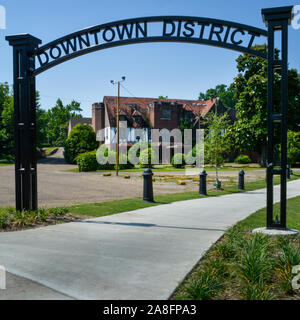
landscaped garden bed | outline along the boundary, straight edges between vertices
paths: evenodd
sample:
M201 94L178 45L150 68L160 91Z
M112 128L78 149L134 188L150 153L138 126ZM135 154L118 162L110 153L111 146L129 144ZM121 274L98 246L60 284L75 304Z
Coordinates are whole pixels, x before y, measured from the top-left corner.
M72 213L70 213L68 209L63 207L58 208L40 209L36 211L17 211L13 208L0 208L0 232L7 231L15 231L43 226L56 224L70 222L86 218L86 216Z
M293 266L300 264L300 235L292 237L275 237L252 233L253 229L265 225L266 210L264 207L237 224L228 231L210 248L192 271L180 285L174 293L171 299L214 300L238 300L242 299L251 300L260 300L287 299L300 300L300 291L293 290L291 283L293 276L291 271ZM289 227L300 230L300 196L287 200L287 223ZM279 202L274 207L274 215L279 214Z

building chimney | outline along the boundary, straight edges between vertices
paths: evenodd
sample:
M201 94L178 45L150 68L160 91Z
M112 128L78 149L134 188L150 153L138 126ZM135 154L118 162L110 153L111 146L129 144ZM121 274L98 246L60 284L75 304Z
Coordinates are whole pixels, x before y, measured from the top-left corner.
M94 103L92 106L92 125L95 132L97 136L97 140L101 143L100 144L104 143L104 139L105 119L105 113L104 104L102 103ZM100 136L97 134L100 129L101 131L99 132L101 132Z

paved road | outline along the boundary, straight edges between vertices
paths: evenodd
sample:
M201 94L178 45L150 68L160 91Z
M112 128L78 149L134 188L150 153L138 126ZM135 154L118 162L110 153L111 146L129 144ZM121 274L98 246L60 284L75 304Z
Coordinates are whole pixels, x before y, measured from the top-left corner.
M39 160L37 168L38 178L38 201L40 207L68 206L76 203L99 202L123 199L142 197L142 190L143 182L140 171L137 175L131 174L131 179L124 179L125 173L120 173L119 178L113 174L109 177L103 177L103 173L85 172L78 173L70 172L65 172L65 170L77 168L77 165L70 165L65 163L63 157L63 151L61 147L58 152L49 157ZM9 206L14 206L15 202L14 177L14 166L2 166L0 169L0 207ZM197 190L197 185L180 186L175 183L163 182L154 182L154 194L164 194Z
M57 299L68 297L79 299L168 299L178 284L193 267L206 251L225 231L229 227L253 212L265 206L265 189L250 192L178 202L89 220L16 232L0 233L0 264L13 274L36 282L58 292ZM288 197L300 196L300 180L288 182ZM30 286L24 288L31 300L40 298L39 294ZM9 296L9 289L0 291L0 298L4 299ZM279 187L275 186L274 202L279 202ZM54 291L50 294L53 298Z
M82 202L99 202L142 197L142 183L141 172L134 173L130 173L131 179L124 179L125 173L121 173L118 178L114 174L110 177L103 177L102 173L84 172L80 173L68 172L64 170L75 168L78 166L65 164L63 157L63 151L60 147L58 152L49 157L39 160L37 171L38 173L38 201L40 207L67 206ZM0 168L0 206L14 206L15 201L14 178L14 166L4 166ZM153 186L154 190L154 195L172 193L191 191L196 191L198 188L198 182L189 181L186 185L179 185L173 182L166 182L156 181ZM265 177L265 170L248 171L245 177L247 181ZM232 177L237 180L238 176L238 171L225 171L220 173L221 179ZM171 172L172 175L184 175L184 171L180 172ZM210 171L207 178L214 178L214 172Z

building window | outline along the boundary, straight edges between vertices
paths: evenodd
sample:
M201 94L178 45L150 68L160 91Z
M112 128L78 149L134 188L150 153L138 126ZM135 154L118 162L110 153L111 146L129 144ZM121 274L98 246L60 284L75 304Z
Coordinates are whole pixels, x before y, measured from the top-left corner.
M171 120L171 109L167 108L161 108L160 117L160 119L165 120Z
M124 115L120 115L119 118L120 121L126 121L127 123L127 117Z
M134 120L137 124L141 125L142 123L142 117L140 116L134 116Z

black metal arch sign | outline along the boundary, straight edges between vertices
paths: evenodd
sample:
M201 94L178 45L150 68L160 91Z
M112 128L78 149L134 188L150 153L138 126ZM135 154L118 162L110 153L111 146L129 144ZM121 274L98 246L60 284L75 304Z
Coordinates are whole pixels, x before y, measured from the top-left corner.
M177 42L209 45L233 50L257 56L268 60L268 124L267 159L268 163L267 172L267 228L286 228L286 148L287 78L287 27L290 23L292 18L292 6L262 9L263 19L267 26L268 30L228 21L200 17L166 16L136 18L103 24L85 29L65 36L40 47L42 41L28 34L15 35L6 37L13 49L14 65L15 152L15 180L16 210L35 210L38 206L37 196L36 135L36 112L35 83L37 75L63 62L88 53L108 48L130 44L153 42ZM281 205L280 220L273 220L273 174L281 174ZM281 169L275 169L273 163L273 146L274 122L280 122L281 128ZM273 84L275 68L281 68L281 114L273 114ZM274 60L274 34L277 30L281 32L281 60ZM257 41L268 42L268 53L255 50L254 46Z
M181 42L203 44L226 48L259 56L266 58L266 54L252 48L258 38L262 36L266 41L268 31L241 24L225 21L198 17L171 16L170 17L150 17L125 20L109 23L88 28L71 34L49 43L39 48L35 54L39 65L34 74L40 73L62 62L87 53L107 48L129 44L151 42Z

